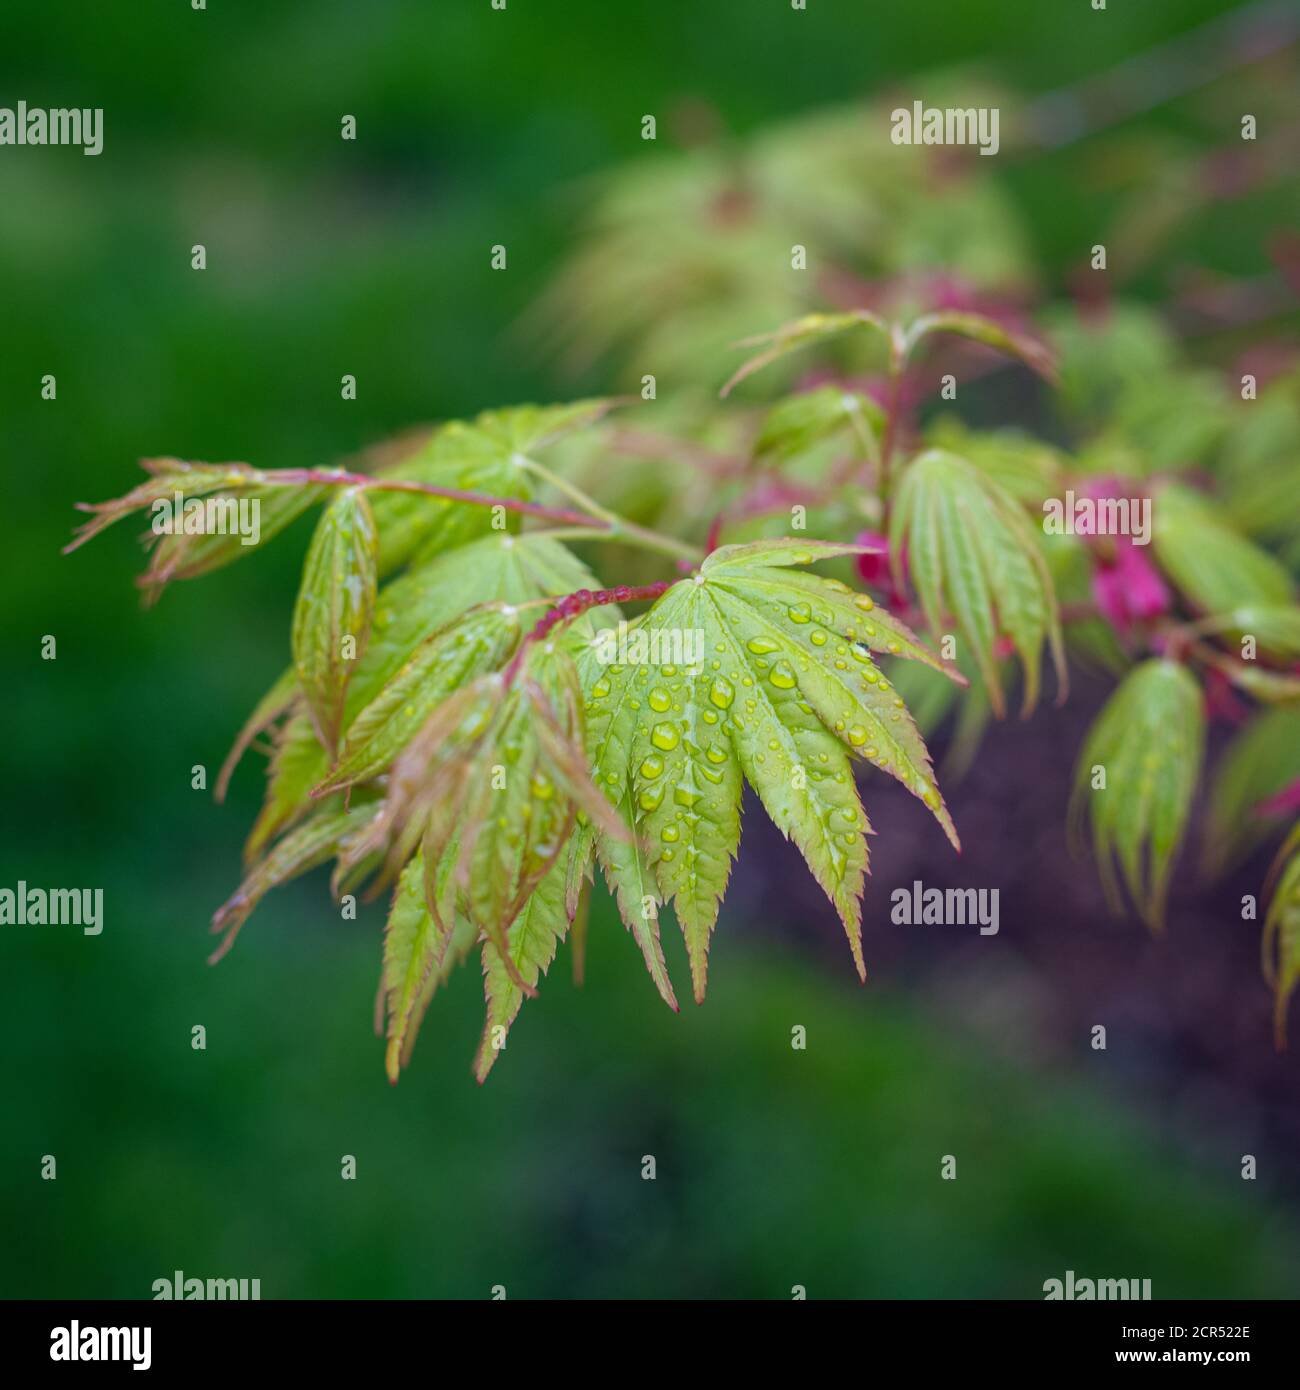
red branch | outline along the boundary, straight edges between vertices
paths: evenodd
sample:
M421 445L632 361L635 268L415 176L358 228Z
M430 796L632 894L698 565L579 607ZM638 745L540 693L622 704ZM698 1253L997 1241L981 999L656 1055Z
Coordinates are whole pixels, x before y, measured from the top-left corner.
M657 581L644 586L617 586L613 588L596 590L582 589L563 597L544 615L524 638L503 674L506 686L512 682L525 656L528 646L545 639L558 624L571 620L593 608L606 605L656 599L670 588L673 581Z

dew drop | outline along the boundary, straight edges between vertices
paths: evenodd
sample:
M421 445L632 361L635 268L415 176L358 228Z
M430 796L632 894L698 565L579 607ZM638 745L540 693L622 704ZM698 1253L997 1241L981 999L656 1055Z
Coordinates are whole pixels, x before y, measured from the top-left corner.
M713 679L709 692L709 698L712 704L721 709L729 709L733 702L735 691L730 681L724 676L719 675Z
M671 751L677 747L679 740L678 732L671 723L663 722L654 726L650 736L652 744L663 751Z
M812 611L810 605L806 603L794 604L788 608L789 620L797 624L807 624L811 619Z
M797 683L795 674L787 662L781 661L775 664L769 676L770 683L779 689L787 690L795 687Z

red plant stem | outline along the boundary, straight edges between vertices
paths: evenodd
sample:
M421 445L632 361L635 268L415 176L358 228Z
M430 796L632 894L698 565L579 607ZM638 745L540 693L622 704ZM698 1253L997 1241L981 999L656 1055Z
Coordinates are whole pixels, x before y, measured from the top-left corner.
M881 443L879 488L882 511L882 531L888 535L891 504L891 464L897 436L902 405L903 365L896 334L891 334L889 382L885 424Z
M504 685L511 684L526 654L528 646L545 639L560 623L571 620L592 608L606 605L657 599L672 586L673 581L658 581L643 586L617 586L613 588L596 590L582 589L560 598L525 636L518 649L503 673Z

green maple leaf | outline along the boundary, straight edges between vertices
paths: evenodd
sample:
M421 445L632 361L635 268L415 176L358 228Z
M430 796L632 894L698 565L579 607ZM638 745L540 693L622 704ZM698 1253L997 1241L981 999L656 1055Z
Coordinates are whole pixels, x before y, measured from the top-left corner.
M1286 568L1274 556L1254 544L1222 519L1221 510L1189 488L1171 484L1162 488L1153 499L1153 545L1159 565L1194 605L1209 614L1223 614L1232 610L1286 608L1294 602L1295 586Z
M625 826L637 825L631 785L631 744L636 712L633 680L624 678L631 668L612 669L599 661L595 642L588 642L575 656L581 686L586 693L585 716L586 745L594 782L616 808ZM649 973L663 999L675 1011L678 1007L662 951L658 921L659 889L638 833L624 838L598 835L596 827L589 819L576 830L574 856L579 873L585 871L594 846L622 919L641 950Z
M450 421L382 470L382 476L517 501L532 500L537 479L527 469L530 456L599 420L619 403L611 399L593 399L553 406L524 406L483 413L472 421ZM387 574L407 563L418 564L486 535L496 527L491 508L428 495L378 492L372 502L381 538L380 573ZM507 514L511 525L517 527L517 514Z
M1086 798L1095 851L1108 899L1117 910L1122 902L1112 860L1117 858L1124 882L1147 923L1155 929L1161 927L1174 854L1182 840L1204 753L1205 721L1201 689L1187 668L1164 659L1149 659L1133 669L1103 707L1081 749L1071 806L1071 824L1077 836ZM1095 768L1105 769L1105 786L1093 786Z
M510 680L501 671L477 678L434 704L391 768L382 812L339 864L345 873L381 851L394 871L405 863L418 844L425 858L425 904L442 931L449 931L453 905L495 946L516 987L532 994L532 986L514 972L506 934L538 885L569 844L579 806L611 835L623 833L611 808L592 783L582 750L581 697L572 660L558 644L530 644ZM440 880L448 886L445 896L435 885ZM383 735L387 766L390 739Z
M928 450L908 465L899 484L889 533L896 571L902 570L898 559L906 548L908 567L932 633L938 635L951 614L982 678L996 714L1004 713L1004 700L996 649L1000 637L1007 637L1024 665L1024 712L1032 709L1038 697L1042 648L1046 642L1054 659L1059 684L1064 689L1065 669L1058 607L1051 576L1028 520L1014 498L989 477L962 458L942 450Z
M445 981L454 966L464 960L481 934L463 915L457 914L441 927L427 906L424 857L419 852L408 861L395 888L385 931L382 984L388 1014L386 1068L390 1081L395 1083L402 1067L408 1064L420 1023L437 988ZM450 855L441 867L444 883L450 872Z
M843 432L856 431L860 437L877 438L884 428L884 412L868 396L836 386L826 386L787 397L766 413L754 445L754 458L761 464L779 466Z
M851 552L857 547L786 540L727 547L710 554L697 575L673 586L636 627L648 650L671 651L698 634L700 660L692 666L665 660L609 666L588 688L588 744L594 744L593 776L606 795L633 817L644 859L601 853L631 930L638 932L637 915L625 907L643 899L644 874L651 875L664 901L672 900L687 943L696 1000L706 989L708 944L739 840L741 788L747 780L780 830L796 844L843 921L858 972L866 977L860 941L860 900L867 863L867 822L852 776L850 758L855 754L901 781L930 808L955 846L958 841L932 773L928 752L903 702L872 658L872 652L916 658L961 679L926 651L903 625L842 584L788 568ZM643 931L640 943L655 976L661 962L656 943Z
M346 489L336 497L322 515L307 554L292 626L292 649L299 685L321 744L334 751L343 714L346 689L356 661L366 648L377 591L377 533L369 505L361 489Z
M566 865L563 859L556 859L510 925L503 944L490 939L483 943L483 974L487 1008L484 1031L473 1069L478 1082L484 1081L505 1043L507 1033L519 1012L526 994L534 992L541 974L545 973L554 959L559 943L564 939L570 923L565 896Z
M237 890L213 916L212 932L224 934L224 939L211 958L215 961L228 952L242 926L267 892L341 855L354 840L363 839L380 811L373 795L361 794L349 805L340 797L331 798L283 838L259 861L251 867Z
M421 644L482 602L521 607L544 597L596 586L591 572L558 542L544 535L495 534L444 553L384 585L376 598L368 642L348 681L342 723L345 744L353 723L411 658ZM330 758L300 700L287 698L290 687L297 691L296 674L291 670L281 676L250 717L218 778L223 791L235 762L254 737L285 711L295 710L276 739L264 803L245 850L246 858L254 859L268 841L285 830L313 806L312 792L331 772Z

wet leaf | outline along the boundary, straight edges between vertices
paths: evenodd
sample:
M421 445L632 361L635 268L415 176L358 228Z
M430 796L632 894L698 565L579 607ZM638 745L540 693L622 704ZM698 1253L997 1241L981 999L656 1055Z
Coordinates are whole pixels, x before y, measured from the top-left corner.
M361 489L346 489L339 493L322 515L307 555L292 625L292 650L299 683L321 744L333 751L339 736L348 681L367 644L376 595L377 536L368 503Z
M922 655L907 629L880 615L870 600L826 579L789 570L854 548L780 541L722 548L710 556L697 576L672 587L638 624L651 659L600 675L588 688L588 719L600 735L595 764L596 782L634 818L646 859L602 857L625 905L644 899L642 870L652 873L663 901L672 901L685 937L697 1001L705 995L709 941L739 839L741 785L748 780L777 826L795 843L841 916L860 975L865 973L860 944L860 900L867 863L867 823L850 770L854 753L895 777L925 802L955 843L955 834L938 791L923 742L901 700L872 659L869 640L900 655ZM681 649L692 635L697 662L663 659L663 653ZM656 974L657 944L646 960Z
M337 799L325 805L284 838L259 862L250 869L237 891L213 916L212 933L225 933L222 943L210 958L214 963L229 951L241 927L268 891L324 864L341 852L352 838L366 829L377 813L376 803L360 797L350 808Z
M383 984L388 1020L385 1066L390 1081L396 1083L401 1069L408 1064L422 1018L437 987L445 981L454 966L464 960L480 935L463 917L455 916L444 931L438 926L426 905L425 864L419 853L407 863L394 890L384 940Z

